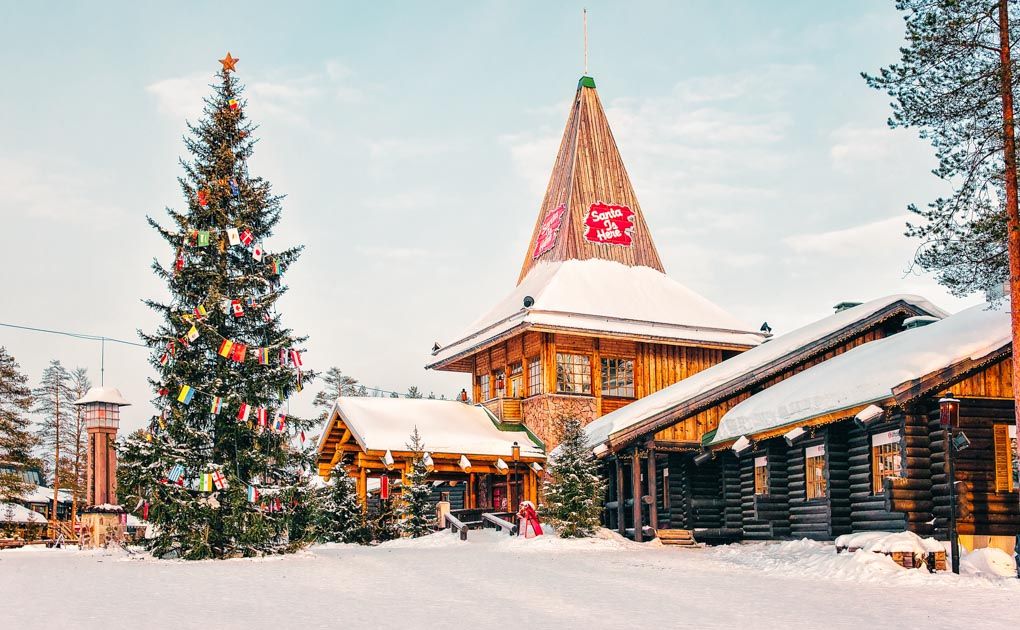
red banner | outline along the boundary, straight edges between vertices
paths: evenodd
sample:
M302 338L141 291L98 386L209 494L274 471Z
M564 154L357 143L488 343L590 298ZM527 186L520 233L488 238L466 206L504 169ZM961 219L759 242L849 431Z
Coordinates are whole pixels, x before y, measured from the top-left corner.
M631 234L634 228L633 218L635 213L626 206L608 204L601 202L596 202L591 205L585 220L585 239L593 243L629 246L633 243Z
M390 495L390 489L389 480L388 476L380 476L380 498L384 500L389 499Z
M533 253L533 259L537 258L552 248L556 240L562 222L562 218L566 210L565 203L560 205L548 211L543 219L535 245Z

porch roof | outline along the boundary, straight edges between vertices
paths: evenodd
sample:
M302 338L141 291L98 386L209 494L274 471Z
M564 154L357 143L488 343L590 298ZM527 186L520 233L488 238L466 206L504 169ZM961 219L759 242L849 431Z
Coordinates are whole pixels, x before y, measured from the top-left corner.
M960 363L979 365L1009 348L1011 341L1009 303L1005 302L994 308L986 304L974 306L937 322L865 344L801 372L746 399L723 416L712 443L719 444L744 436L750 437L769 431L822 418L832 418L845 411L847 416L869 404L893 399L897 389Z

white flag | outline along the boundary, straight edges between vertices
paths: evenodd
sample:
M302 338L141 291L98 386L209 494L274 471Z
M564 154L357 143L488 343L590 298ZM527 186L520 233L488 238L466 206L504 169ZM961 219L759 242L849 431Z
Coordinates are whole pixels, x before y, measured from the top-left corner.
M229 228L225 231L227 232L228 241L231 246L240 245L240 239L238 230L235 228Z
M264 252L263 248L258 244L254 246L252 253L254 259L259 262L263 259Z

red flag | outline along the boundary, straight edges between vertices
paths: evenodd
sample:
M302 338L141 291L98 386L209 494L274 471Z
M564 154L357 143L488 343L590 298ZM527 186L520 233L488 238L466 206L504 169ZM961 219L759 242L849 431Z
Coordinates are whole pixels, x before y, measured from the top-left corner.
M231 359L236 362L241 363L245 360L247 345L239 343L234 343L233 348L231 352Z
M240 240L242 244L246 246L251 244L253 241L253 234L248 230L246 229L241 232L240 236Z

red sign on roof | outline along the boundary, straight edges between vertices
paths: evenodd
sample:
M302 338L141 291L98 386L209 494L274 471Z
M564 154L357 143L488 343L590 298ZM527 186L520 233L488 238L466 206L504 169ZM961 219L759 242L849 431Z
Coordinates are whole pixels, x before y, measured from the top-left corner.
M537 258L552 248L556 240L562 222L562 218L566 210L565 203L560 205L548 211L543 219L533 253L533 258Z
M585 220L585 239L593 243L629 246L633 243L631 235L634 228L633 218L635 213L626 206L608 204L601 202L596 202L591 205Z

